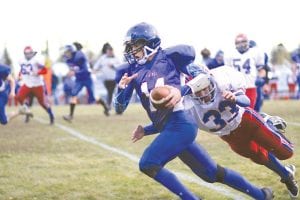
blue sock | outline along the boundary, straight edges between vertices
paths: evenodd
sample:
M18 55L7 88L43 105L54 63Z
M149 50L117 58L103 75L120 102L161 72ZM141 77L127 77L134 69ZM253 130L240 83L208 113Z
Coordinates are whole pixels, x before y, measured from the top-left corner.
M286 169L280 162L272 153L268 153L269 161L265 166L272 170L273 171L277 174L282 178L284 179L288 177L289 175L289 171L287 170Z
M254 198L254 199L263 200L265 199L265 195L263 191L259 188L252 184L242 176L236 172L232 170L225 168L224 167L225 171L224 184L225 184L250 196Z
M171 172L164 168L162 168L156 175L154 178L154 179L163 185L171 191L180 197L181 199L186 200L197 200L200 198L198 198L192 193L182 184L180 182L175 175L171 173Z
M50 107L46 109L46 110L50 117L51 118L53 119L54 117L53 113L51 108Z

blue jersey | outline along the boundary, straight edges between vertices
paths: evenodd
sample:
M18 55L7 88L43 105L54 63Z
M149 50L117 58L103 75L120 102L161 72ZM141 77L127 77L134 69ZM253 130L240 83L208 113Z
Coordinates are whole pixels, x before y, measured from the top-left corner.
M8 67L4 65L0 65L0 92L4 91L6 89L5 82L5 81L7 77L11 72L11 69Z
M181 85L180 77L182 72L190 76L187 66L194 61L195 57L195 53L194 49L190 46L185 45L181 45L163 50L161 49L158 51L152 60L143 65L134 64L128 66L127 71L129 77L137 72L138 76L130 82L128 86L123 90L119 89L118 93L116 97L116 105L121 106L124 111L128 104L132 94L134 88L140 98L142 105L146 111L154 126L160 131L168 118L168 116L173 110L156 110L151 104L149 98L150 91L157 86L162 85L170 85L179 89L180 91Z
M88 61L85 55L81 51L77 51L72 54L72 58L66 60L66 62L71 69L72 70L75 72L76 80L80 81L85 80L91 78L90 75L90 70Z

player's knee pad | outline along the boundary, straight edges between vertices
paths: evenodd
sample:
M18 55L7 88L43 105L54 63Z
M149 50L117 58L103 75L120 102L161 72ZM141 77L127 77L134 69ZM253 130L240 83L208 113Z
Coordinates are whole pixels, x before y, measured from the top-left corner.
M223 183L225 178L226 173L225 168L221 167L223 166L217 165L216 179L216 183L217 182Z
M257 164L264 165L267 163L268 163L268 156L263 154L252 154L250 157L251 160Z
M140 171L152 178L154 178L158 172L162 167L158 165L146 163L147 162L141 162L140 161L139 166Z
M210 167L203 172L205 173L201 173L200 177L205 181L209 183L213 183L217 181L217 166L213 167Z

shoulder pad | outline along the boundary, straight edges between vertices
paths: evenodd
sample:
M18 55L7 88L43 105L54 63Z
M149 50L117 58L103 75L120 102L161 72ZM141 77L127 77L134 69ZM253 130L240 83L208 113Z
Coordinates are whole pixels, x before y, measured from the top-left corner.
M193 47L188 45L178 45L166 49L164 50L166 54L166 56L170 58L172 60L176 67L181 67L186 66L191 63L195 60L195 51Z

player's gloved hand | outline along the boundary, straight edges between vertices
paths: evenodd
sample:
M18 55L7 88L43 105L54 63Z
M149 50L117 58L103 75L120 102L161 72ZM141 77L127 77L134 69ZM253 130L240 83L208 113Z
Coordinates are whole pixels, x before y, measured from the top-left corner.
M138 76L138 75L137 73L132 75L133 76L128 76L128 75L126 72L122 77L118 85L119 88L124 89L125 89L132 80Z
M145 134L144 131L143 127L141 125L137 125L139 126L133 131L132 139L133 143L143 138Z
M169 109L174 107L181 99L181 92L180 90L176 88L171 86L165 85L166 87L170 88L170 94L165 98L166 100L166 102L169 102L164 106Z
M231 93L233 92L227 91L223 91L222 97L223 96L225 100L228 100L232 102L236 102L236 98L235 94Z

